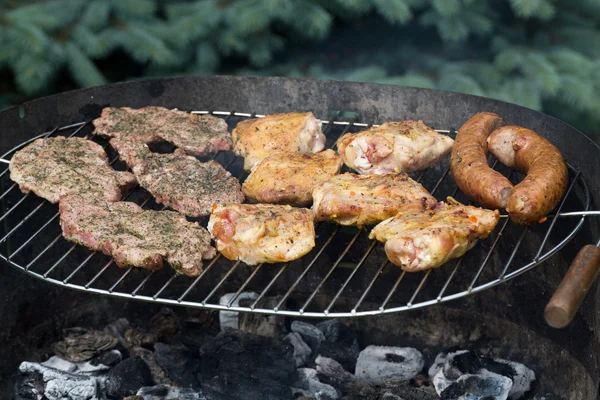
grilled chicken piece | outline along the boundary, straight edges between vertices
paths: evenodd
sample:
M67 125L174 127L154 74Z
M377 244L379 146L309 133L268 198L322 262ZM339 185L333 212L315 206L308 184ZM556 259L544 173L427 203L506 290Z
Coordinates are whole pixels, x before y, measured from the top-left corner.
M485 239L495 227L499 220L499 210L490 210L464 205L449 197L448 204L441 202L431 210L414 210L402 211L395 216L382 222L373 228L369 237L384 242L386 253L391 262L405 270L411 272L435 268L453 259L460 257L475 245L478 239Z
M315 154L304 154L292 152L276 152L266 157L256 165L242 186L243 191L247 198L255 202L266 203L288 204L296 206L304 206L312 203L312 190L339 172L342 166L341 158L331 149Z
M238 155L244 157L244 169L249 171L262 159L275 151L284 151L306 153L316 153L324 149L326 138L321 130L321 122L310 112L304 113L286 113L269 115L265 117L241 121L232 132L234 152Z
M316 187L313 193L313 204L312 209L318 221L331 221L343 225L356 225L361 226L374 224L394 216L400 211L411 209L424 210L436 204L437 200L422 186L413 180L406 173L379 175L361 175L346 173L333 177L320 186Z
M306 254L315 246L315 232L312 212L308 209L302 208L294 208L288 205L246 204L229 204L215 206L208 223L208 229L215 240L217 249L227 258L231 260L239 260L249 265L255 265L261 263L272 263L285 262L297 259Z
M93 121L95 128L94 134L109 138L115 138L121 141L133 141L148 144L163 141L169 142L191 155L201 156L221 150L230 150L232 144L227 124L223 119L208 115L198 115L176 110L171 110L161 107L149 106L139 109L133 109L128 107L118 108L110 107L104 108L100 117Z
M73 194L87 194L113 201L121 200L122 191L136 184L135 178L131 173L114 170L110 167L107 156L102 146L92 141L82 138L76 138L54 137L37 139L13 155L9 166L11 179L17 183L23 193L33 192L37 195L53 203L57 203L62 196Z
M362 174L383 174L403 171L412 172L428 168L438 162L450 152L454 141L448 136L442 135L425 125L422 121L405 120L400 122L390 122L353 134L346 134L337 141L338 151L346 165Z
M132 169L140 185L147 190L154 196L157 203L164 204L185 215L193 217L208 216L214 204L237 203L243 202L244 198L239 181L226 170L216 161L201 162L197 158L186 155L180 148L171 154L161 154L151 152L147 145L137 142L125 142L112 139L109 143L117 148L121 157Z
M202 260L214 258L216 251L210 244L210 237L207 231L196 222L189 222L181 214L171 211L144 210L133 202L111 202L90 196L66 196L60 200L60 224L66 239L113 257L120 268L137 267L153 270L161 269L166 261L179 274L190 276L198 276L202 270Z

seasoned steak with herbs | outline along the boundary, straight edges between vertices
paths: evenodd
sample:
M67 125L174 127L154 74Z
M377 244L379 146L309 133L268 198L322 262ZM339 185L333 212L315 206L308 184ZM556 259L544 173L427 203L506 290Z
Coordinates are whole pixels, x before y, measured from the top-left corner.
M60 224L66 239L113 257L117 265L122 268L135 267L145 268L154 271L162 268L166 262L179 274L190 276L198 276L202 270L202 260L214 258L216 250L211 246L209 233L196 222L189 222L181 214L171 211L144 210L133 202L111 202L90 196L65 196L60 203Z
M235 178L216 161L202 162L195 158L184 154L182 150L178 149L172 154L152 153L146 144L128 142L124 143L113 139L109 142L118 150L121 157L131 168L141 186L150 192L158 203L164 204L188 216L195 217L209 215L214 204L239 203L245 201L239 181Z
M171 110L161 107L149 106L138 109L133 109L128 107L118 108L108 107L103 109L101 117L93 121L95 128L94 134L109 138L115 138L125 141L133 141L148 144L163 141L169 142L191 155L201 156L223 150L231 150L232 142L227 124L223 119L208 115L199 115L176 110Z
M83 138L75 138L55 137L37 139L13 155L9 166L11 179L18 184L22 192L27 193L31 191L53 203L57 203L61 197L66 195L84 193L97 198L104 198L110 201L117 201L121 199L121 192L135 184L136 180L132 173L113 170L109 164L107 155L101 146L94 142Z

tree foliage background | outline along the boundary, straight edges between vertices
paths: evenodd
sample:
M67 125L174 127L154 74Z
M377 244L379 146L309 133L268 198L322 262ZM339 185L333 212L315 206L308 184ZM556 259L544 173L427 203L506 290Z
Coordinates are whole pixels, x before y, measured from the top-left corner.
M18 104L28 99L64 90L135 78L182 75L229 74L275 75L341 79L444 89L497 98L547 112L573 124L599 141L600 99L600 1L594 0L173 0L66 0L32 1L4 0L0 6L0 107Z

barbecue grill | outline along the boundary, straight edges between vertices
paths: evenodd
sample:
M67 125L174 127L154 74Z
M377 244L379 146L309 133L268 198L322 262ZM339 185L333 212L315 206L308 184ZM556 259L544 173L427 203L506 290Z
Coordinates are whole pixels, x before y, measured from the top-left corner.
M157 272L118 268L109 258L63 240L58 223L57 207L31 194L24 196L9 178L7 170L0 170L2 210L0 216L3 228L0 238L0 257L20 272L65 288L128 299L198 308L307 317L353 317L395 313L423 308L485 291L487 295L474 296L453 304L482 313L490 312L554 339L581 359L597 386L597 359L584 353L597 350L598 338L590 333L597 326L595 297L590 295L564 338L548 330L541 317L544 306L579 249L600 237L598 215L600 152L595 144L571 126L538 112L499 101L455 93L382 85L276 78L208 77L135 81L75 91L37 100L0 113L0 125L6 130L0 139L1 161L8 163L14 153L35 138L57 135L91 137L93 119L99 116L103 107L139 107L155 105L198 113L209 113L225 119L231 129L241 120L278 112L311 111L322 120L328 148L345 132L355 132L390 120L419 119L439 132L454 136L459 126L480 110L498 113L508 124L521 125L537 131L557 145L569 163L569 186L563 200L546 222L528 228L515 225L504 215L494 232L463 257L432 271L408 274L388 262L381 244L368 240L368 231L325 223L316 225L317 245L311 253L291 263L251 267L219 257L206 262L203 273L196 278L175 275L168 266ZM447 159L428 170L411 175L440 200L449 196L468 203L451 178ZM6 314L14 316L26 288L36 284L4 269L4 290ZM227 151L211 156L242 181L246 177L240 158ZM161 209L146 191L138 187L125 194L127 200L155 209ZM105 146L114 168L125 169L105 140L92 138ZM491 164L515 183L522 178L490 158ZM256 292L251 301L237 302L243 292ZM45 290L59 296L65 289L51 289L46 285ZM225 302L219 301L225 293L235 293Z

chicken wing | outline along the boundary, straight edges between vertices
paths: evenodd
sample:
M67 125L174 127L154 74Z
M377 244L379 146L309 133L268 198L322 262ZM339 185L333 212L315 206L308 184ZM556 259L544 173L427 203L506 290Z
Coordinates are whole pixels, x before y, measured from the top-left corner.
M245 120L238 124L232 133L234 152L238 155L244 157L244 169L249 170L265 157L275 151L290 151L304 153L315 153L324 149L326 139L321 130L321 122L310 112L304 113L289 113L275 114L260 118Z
M227 258L231 260L239 260L249 265L255 265L261 263L274 263L294 260L308 253L315 245L314 217L310 209L300 208L294 208L288 205L246 204L215 205L209 220L208 229L215 241L217 249Z
M241 188L249 200L262 203L269 203L288 204L296 206L304 206L312 203L312 190L339 172L342 166L341 158L331 149L319 153L311 154L304 154L292 152L276 152L266 157L255 166Z
M400 122L390 122L353 134L346 134L337 141L338 152L346 165L362 174L383 174L403 171L412 172L428 168L439 161L450 152L453 144L453 138L438 133L420 121L405 120Z
M402 211L395 216L382 222L372 229L369 238L385 242L385 251L391 262L410 272L436 268L452 259L460 257L475 245L478 239L485 239L495 227L499 220L499 212L464 205L449 197L448 204L441 202L431 210L416 210Z
M377 223L394 216L401 210L415 209L420 210L426 209L436 204L437 200L422 186L413 180L406 173L379 175L360 175L349 173L337 175L315 188L313 194L313 211L318 221L332 221L342 225L356 225L363 226Z

